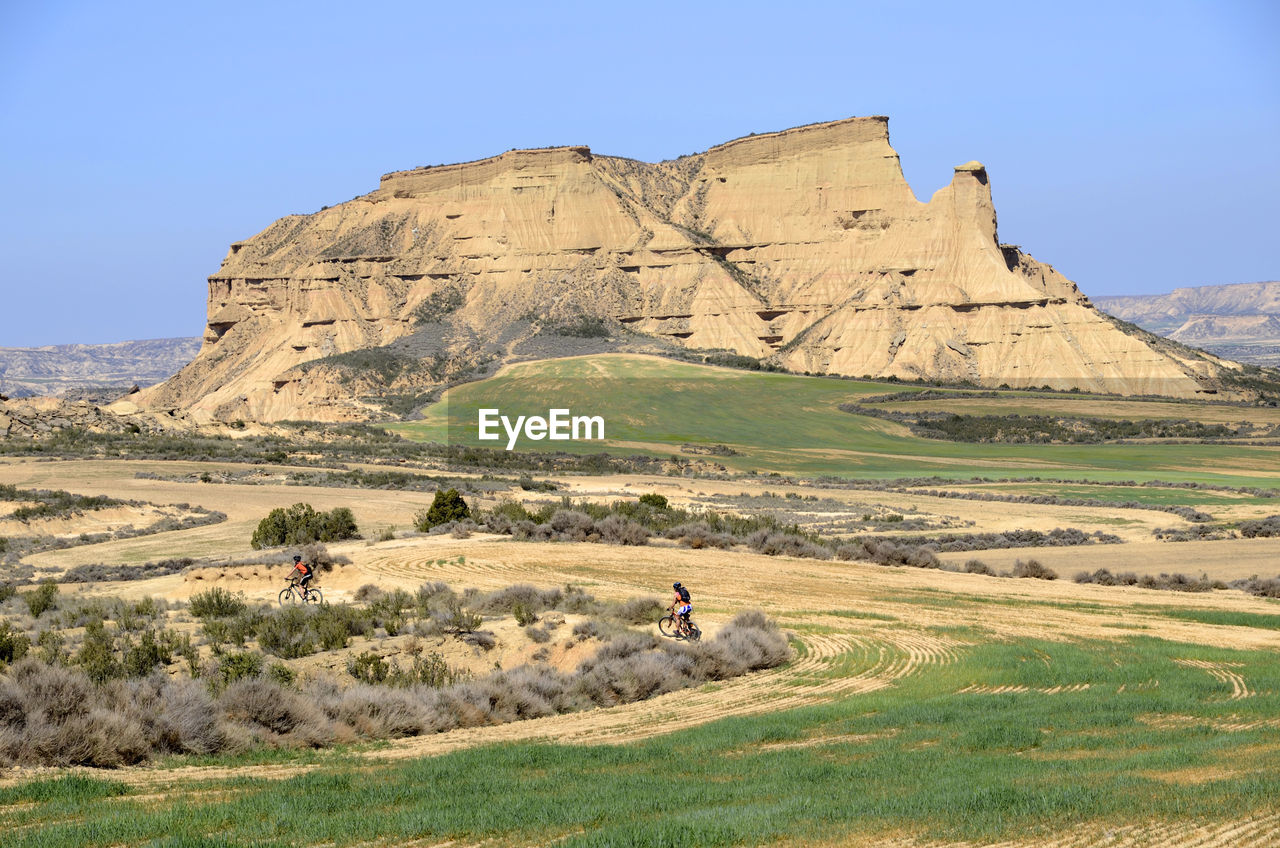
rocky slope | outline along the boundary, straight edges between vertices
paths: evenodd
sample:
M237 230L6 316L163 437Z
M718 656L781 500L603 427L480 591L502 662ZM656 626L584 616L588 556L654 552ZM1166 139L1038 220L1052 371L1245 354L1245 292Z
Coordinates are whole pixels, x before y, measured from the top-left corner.
M513 357L550 328L596 323L617 339L732 351L802 371L1189 397L1218 390L1224 363L1174 345L1155 347L1097 311L1071 281L998 238L987 172L977 161L958 166L951 183L922 204L906 184L883 117L849 119L739 139L697 155L655 164L593 154L585 146L516 151L476 162L389 173L372 193L310 215L284 217L255 237L235 244L209 284L208 322L200 355L169 382L143 393L142 404L189 409L197 419L365 418L377 410L353 397L350 364L365 362L360 380L385 383L389 391L417 389L455 376L488 359ZM391 344L415 338L422 356L413 364Z
M118 395L133 385L147 386L160 382L174 374L193 359L201 349L200 338L171 338L102 344L64 344L30 348L0 347L0 392L11 396L56 395L84 387L118 387Z

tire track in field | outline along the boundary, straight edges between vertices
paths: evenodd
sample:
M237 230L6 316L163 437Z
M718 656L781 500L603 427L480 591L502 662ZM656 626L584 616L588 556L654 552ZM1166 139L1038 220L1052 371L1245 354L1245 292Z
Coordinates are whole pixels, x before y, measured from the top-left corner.
M1235 700L1251 696L1255 694L1247 685L1242 675L1231 670L1231 667L1239 667L1240 663L1215 662L1189 659L1175 659L1174 662L1185 667L1201 669L1207 672L1216 679L1232 687L1232 693L1226 700Z
M1156 822L1138 825L1126 825L1110 828L1103 826L1084 827L1057 837L1038 838L1034 840L1012 840L997 842L940 842L912 838L888 840L865 843L873 848L1273 848L1280 845L1280 814L1272 813L1238 821L1201 824L1181 822L1177 823Z
M1080 684L1062 685L1051 687L1033 687L1026 685L1002 685L996 686L973 684L957 690L957 694L1010 694L1036 693L1048 695L1086 691L1092 686L1088 683L1078 683Z
M1280 728L1280 718L1245 720L1238 716L1230 716L1219 718L1208 718L1185 715L1152 714L1140 716L1138 720L1150 726L1167 730L1174 730L1195 727L1209 727L1222 732L1240 732L1268 728Z

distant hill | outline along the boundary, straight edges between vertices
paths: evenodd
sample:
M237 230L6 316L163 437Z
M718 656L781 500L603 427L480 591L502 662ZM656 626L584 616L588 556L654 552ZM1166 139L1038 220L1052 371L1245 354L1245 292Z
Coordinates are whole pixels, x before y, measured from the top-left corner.
M1097 297L1092 300L1103 311L1155 333L1239 361L1274 367L1280 366L1280 281L1179 288L1166 295Z
M77 399L106 400L105 395L117 396L135 385L146 387L165 380L191 361L199 351L202 343L200 338L169 338L101 344L71 344L36 347L0 347L0 394L16 397L39 395L72 395Z

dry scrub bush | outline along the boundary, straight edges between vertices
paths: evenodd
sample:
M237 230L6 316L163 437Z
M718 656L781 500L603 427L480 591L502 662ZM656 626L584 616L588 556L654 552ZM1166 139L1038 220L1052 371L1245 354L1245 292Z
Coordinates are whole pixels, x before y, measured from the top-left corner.
M558 605L564 596L560 589L542 590L527 584L518 584L481 596L470 604L473 609L483 613L508 613L513 614L518 607L533 613L554 608Z
M693 522L680 525L669 529L662 534L665 538L679 540L681 544L694 549L700 549L708 547L723 549L729 549L739 542L735 537L727 533L713 531L705 522Z
M105 703L87 676L77 670L49 666L31 658L14 665L8 679L0 687L0 762L65 766L78 765L114 767L142 762L152 749L137 719L136 710L122 710L119 703Z
M833 551L807 538L791 533L762 530L754 531L745 541L753 550L766 555L774 556L779 555L826 560L832 558Z
M610 544L638 546L646 544L651 535L650 531L641 525L629 519L616 515L610 515L596 525L596 529L601 541Z
M628 624L652 624L657 622L661 617L665 609L661 601L652 597L633 597L619 605L611 611L616 618Z
M996 576L996 572L992 569L983 561L976 559L969 559L964 565L963 572L991 576Z
M1058 576L1055 571L1041 564L1038 560L1032 559L1025 561L1017 559L1009 575L1016 578L1030 578L1048 580L1056 580Z
M1101 568L1091 573L1084 571L1078 572L1074 578L1075 583L1109 586L1125 585L1129 586L1136 585L1139 581L1139 576L1132 572L1123 572L1115 575L1107 569Z
M229 685L218 701L228 720L247 727L257 740L284 747L319 747L333 741L334 730L327 718L308 700L299 693L262 678L240 679Z

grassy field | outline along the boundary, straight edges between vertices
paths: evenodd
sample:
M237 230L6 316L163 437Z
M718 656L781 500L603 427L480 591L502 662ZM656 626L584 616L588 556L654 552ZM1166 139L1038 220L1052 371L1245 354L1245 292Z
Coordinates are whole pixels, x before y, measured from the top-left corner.
M604 448L614 453L672 454L687 444L702 446L725 445L740 455L713 457L734 471L773 471L810 476L823 474L877 478L934 475L949 478L1027 476L1106 481L1170 479L1230 485L1270 487L1280 484L1280 447L1195 444L1059 445L967 444L914 437L903 425L842 412L837 406L894 389L883 384L720 369L636 356L595 356L514 365L495 378L452 388L444 401L429 409L424 420L392 427L409 438L498 447L506 443L477 441L478 409L495 407L514 420L517 415L546 415L550 407L570 409L574 415L601 415L606 423ZM1089 398L1039 397L1022 394L1016 402L1030 411L1043 401L1048 411L1078 402L1081 416L1113 402ZM521 438L516 448L596 452L600 442L532 441ZM1231 408L1244 416L1252 411Z
M1027 844L1065 838L1065 844L1092 845L1119 822L1143 825L1156 837L1210 822L1259 820L1255 832L1276 824L1277 756L1280 752L1280 675L1272 652L1196 648L1144 637L1108 641L986 641L980 629L961 634L974 641L950 664L934 667L878 692L773 714L712 722L655 740L622 745L501 744L401 763L353 753L325 759L324 768L281 780L223 778L199 783L155 775L172 788L159 796L150 788L104 778L64 777L0 789L0 814L9 846L89 845L351 845L444 844L683 845L839 844L851 839L991 840L1016 838ZM829 675L853 675L884 659L865 649L828 658ZM1228 669L1247 683L1247 698L1211 670ZM1240 844L1274 844L1239 826Z

